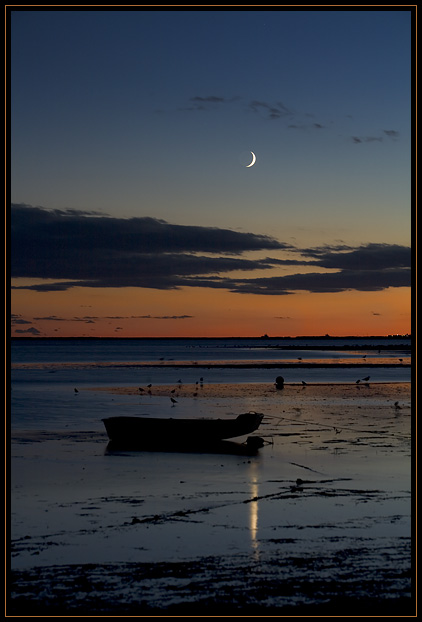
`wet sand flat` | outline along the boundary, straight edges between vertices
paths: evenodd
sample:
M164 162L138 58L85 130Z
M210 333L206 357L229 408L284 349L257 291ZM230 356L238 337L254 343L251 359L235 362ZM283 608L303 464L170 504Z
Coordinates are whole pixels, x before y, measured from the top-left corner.
M211 384L198 382L194 384L173 383L172 385L165 384L151 386L117 387L99 387L90 389L97 391L104 391L118 395L138 395L149 394L157 396L167 396L172 395L173 388L178 397L192 398L195 393L202 398L237 398L242 399L257 398L261 399L270 397L279 398L291 398L298 402L305 403L314 398L330 399L337 398L343 399L364 397L366 390L370 397L381 396L386 400L403 396L406 400L410 400L410 383L370 383L362 380L358 383L326 383L305 384L299 383L285 383L283 390L275 389L275 383L219 383Z
M77 399L99 404L105 416L130 413L164 417L228 417L252 410L265 414L257 434L267 442L256 456L152 451L111 451L100 417L95 416L91 430L18 430L12 440L12 597L10 613L17 615L211 615L413 615L411 592L411 428L410 389L409 383L287 385L279 391L271 383L170 385L81 389Z

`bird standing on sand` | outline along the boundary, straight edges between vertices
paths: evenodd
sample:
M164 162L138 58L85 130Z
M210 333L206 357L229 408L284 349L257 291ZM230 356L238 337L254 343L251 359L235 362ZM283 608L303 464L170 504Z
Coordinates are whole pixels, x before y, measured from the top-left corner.
M172 397L170 399L172 403L173 407L177 402L178 404L177 400Z
M362 380L366 382L368 382L370 378L370 376L368 376L362 379Z
M74 388L74 393L77 394L79 392L78 389Z
M307 382L306 382L302 380L301 383L302 381L302 385L307 386Z

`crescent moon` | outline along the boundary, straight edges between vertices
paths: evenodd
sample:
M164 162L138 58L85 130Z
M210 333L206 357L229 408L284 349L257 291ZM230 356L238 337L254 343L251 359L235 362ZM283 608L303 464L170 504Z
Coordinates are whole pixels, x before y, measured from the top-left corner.
M245 167L247 167L247 168L251 167L255 164L256 160L256 158L255 154L251 151L250 153L251 153L253 158L251 163Z

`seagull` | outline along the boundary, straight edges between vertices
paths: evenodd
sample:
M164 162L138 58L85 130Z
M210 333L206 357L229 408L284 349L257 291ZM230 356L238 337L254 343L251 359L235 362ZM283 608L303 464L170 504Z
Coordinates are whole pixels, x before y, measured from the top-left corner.
M360 383L360 379L358 379L357 381L356 379L356 384L359 384Z
M302 385L306 386L308 384L306 382L302 380L301 383L302 381Z
M78 389L74 388L75 395L77 392L78 394Z
M175 393L176 389L174 389L172 390L171 391L172 394Z
M368 376L362 379L362 380L366 382L368 382L370 378L370 376Z
M138 391L143 392L144 390L141 386L140 388L139 386Z
M401 406L400 406L398 401L397 400L394 404L395 408L397 409L401 409Z
M178 403L177 400L172 397L170 398L173 405L174 407L174 404Z
M148 384L147 387L150 388L152 387L152 384Z

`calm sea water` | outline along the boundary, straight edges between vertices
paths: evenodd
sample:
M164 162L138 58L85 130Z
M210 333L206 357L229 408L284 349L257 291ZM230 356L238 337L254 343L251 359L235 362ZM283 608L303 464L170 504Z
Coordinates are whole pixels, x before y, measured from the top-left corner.
M49 363L104 362L189 361L242 361L251 360L255 362L293 361L299 359L321 359L358 358L360 361L362 356L375 359L387 356L396 357L410 356L411 338L371 338L317 339L313 338L293 339L242 339L100 339L96 340L78 339L67 340L59 339L38 340L34 339L25 339L13 340L11 346L12 363Z
M410 382L410 339L343 339L294 339L142 339L60 340L18 339L11 342L11 419L13 428L54 429L66 426L85 428L114 412L116 406L107 393L102 400L88 391L83 392L83 409L81 395L73 390L109 386L144 386L151 384L195 383L201 377L205 383L249 383L254 382L273 383L277 375L282 375L287 383L313 382L322 383L354 383L358 379L371 375L371 382ZM363 367L325 367L331 363L360 363ZM384 362L394 367L371 367L375 363ZM235 365L246 363L252 367L242 368ZM266 364L278 365L274 368L265 368ZM317 366L310 368L306 367L310 362Z

